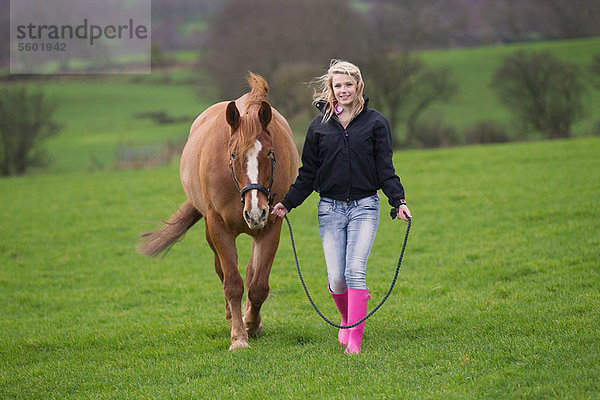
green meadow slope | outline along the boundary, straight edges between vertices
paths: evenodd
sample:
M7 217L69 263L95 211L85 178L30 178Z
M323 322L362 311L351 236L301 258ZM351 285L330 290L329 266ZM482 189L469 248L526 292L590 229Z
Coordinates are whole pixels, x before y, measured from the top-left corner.
M201 221L163 260L149 260L135 253L138 233L154 228L153 222L168 217L184 199L175 165L148 170L80 172L0 179L0 360L0 399L276 398L335 398L343 391L347 398L509 399L528 398L593 399L600 397L600 293L599 249L600 245L600 137L395 153L395 163L405 185L414 221L398 283L387 303L367 322L362 355L348 358L336 341L336 331L321 321L311 308L298 281L285 227L271 276L271 295L263 307L264 337L251 341L251 349L229 353L229 327L224 318L223 295ZM290 215L304 276L315 301L331 319L336 314L326 289L326 276L316 221L316 199L315 195ZM382 201L382 218L367 273L372 298L370 309L383 297L391 280L406 224L389 220L387 207ZM249 255L249 240L239 238L241 266Z
M71 80L63 82L52 82L44 84L48 97L58 104L56 118L64 127L62 133L48 142L48 149L54 161L49 170L56 172L82 170L94 165L95 159L106 169L114 166L117 147L122 144L129 145L164 143L170 140L185 141L189 132L189 128L196 116L210 104L197 96L195 87L188 85L168 85L106 80L99 80ZM160 125L147 118L140 118L140 114L165 111L169 117L181 120L170 125Z

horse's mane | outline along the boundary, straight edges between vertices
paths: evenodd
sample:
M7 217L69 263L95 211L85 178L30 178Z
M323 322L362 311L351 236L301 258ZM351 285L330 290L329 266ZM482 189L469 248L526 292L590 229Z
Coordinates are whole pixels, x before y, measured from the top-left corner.
M268 84L262 76L249 72L247 77L247 81L250 87L250 92L240 98L235 102L240 102L244 99L246 100L240 111L241 116L240 123L237 134L233 136L230 144L233 150L241 156L244 156L250 148L254 146L256 139L262 131L262 127L258 115L258 111L263 101L265 101L269 88Z
M263 77L259 75L249 72L247 77L247 81L249 85L251 90L249 94L250 96L245 108L247 110L249 107L258 105L260 107L261 102L265 100L269 90L269 86Z

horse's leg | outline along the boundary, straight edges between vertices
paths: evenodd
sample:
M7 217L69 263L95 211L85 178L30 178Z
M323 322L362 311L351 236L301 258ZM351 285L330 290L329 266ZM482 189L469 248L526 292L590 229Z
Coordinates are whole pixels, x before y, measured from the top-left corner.
M257 254L257 248L255 239L253 237L251 252L246 269L246 274L247 296L246 301L244 305L244 322L246 326L249 336L256 337L261 335L262 331L262 324L259 324L258 332L255 327L251 327L248 322L250 317L250 311L251 302L249 296L251 284L254 278L254 272L257 264L255 258L255 254ZM259 317L260 320L260 314Z
M258 336L262 333L263 327L260 312L261 306L267 298L270 290L269 283L269 277L276 251L278 247L280 235L281 220L277 220L269 228L265 230L253 240L253 246L251 259L249 264L252 263L251 280L247 280L247 292L246 311L244 315L244 322L249 335L252 336Z
M208 233L208 229L206 229L206 239L214 254L215 271L219 277L219 278L223 285L224 275L221 266L220 260L217 252ZM229 304L225 297L225 317L227 322L231 324L231 318L232 320Z
M247 285L247 287L252 280L254 275L254 256L255 252L254 237L252 240L252 245L250 257L247 264L246 269L246 277L245 281ZM247 312L249 307L249 302L247 298L246 301L244 305L244 316Z
M230 350L235 350L240 348L249 347L248 340L248 334L242 321L241 304L244 289L243 284L243 280L237 268L237 252L235 244L235 238L221 218L214 212L209 212L205 218L207 219L207 232L219 258L220 262L221 270L223 274L223 289L231 314L231 343Z

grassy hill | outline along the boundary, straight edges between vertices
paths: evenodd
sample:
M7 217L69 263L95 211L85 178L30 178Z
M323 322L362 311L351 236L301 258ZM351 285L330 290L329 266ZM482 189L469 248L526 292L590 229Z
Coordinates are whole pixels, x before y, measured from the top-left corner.
M153 228L151 223L169 216L184 199L175 165L148 170L81 172L0 179L0 324L0 398L28 399L149 398L333 398L344 388L349 398L513 399L520 398L592 399L600 396L599 340L600 308L598 256L600 220L600 137L396 153L394 160L406 187L414 222L397 286L388 301L367 323L362 355L353 358L343 354L335 331L314 314L297 279L289 239L284 231L271 276L271 294L264 307L265 336L251 341L252 349L229 353L229 327L223 316L223 296L201 222L162 260L148 260L134 252L138 233ZM336 313L325 289L326 276L318 234L314 196L290 215L305 279L316 302L331 319ZM406 224L390 221L384 205L379 232L370 259L367 277L372 296L370 309L385 295L393 273ZM240 265L249 257L249 239L240 237Z
M49 97L59 104L56 119L65 125L61 134L49 142L48 148L55 161L51 167L51 171L65 171L82 170L91 165L92 158L99 160L104 167L114 166L116 148L119 144L134 143L161 143L170 140L186 140L191 123L198 114L210 104L197 96L195 87L188 85L171 85L140 83L132 83L128 81L115 81L101 79L92 81L78 80L46 83L44 86ZM183 121L167 125L158 125L148 118L140 118L139 114L164 111L170 116Z
M198 77L198 72L179 68L169 74L170 79L165 79L165 72L159 72L153 76L123 77L82 77L38 82L46 91L51 99L58 104L57 118L64 126L62 133L47 144L54 161L50 168L50 172L83 170L91 166L113 167L115 160L117 145L125 143L162 143L168 140L180 141L186 138L193 119L209 105L218 100L206 77ZM459 92L449 104L436 105L424 118L443 117L445 122L457 128L460 133L477 121L489 119L506 123L510 127L511 116L500 104L495 93L489 86L495 69L499 66L503 57L518 49L549 50L560 57L579 64L586 75L586 79L591 82L591 77L588 69L594 54L600 52L600 38L448 50L431 51L420 53L425 62L433 66L446 66L451 69L459 86ZM574 135L580 136L591 132L600 119L595 111L600 108L600 92L590 84L586 100L587 112L586 117L574 126ZM166 125L157 125L149 119L139 119L139 113L163 111L180 122ZM302 142L306 127L304 122L293 126L298 143ZM194 55L186 52L176 58L185 65L192 65ZM193 82L202 79L203 86ZM240 86L240 95L246 88Z
M477 121L487 119L511 124L511 115L501 104L495 91L490 87L495 70L500 66L503 58L518 50L535 51L549 51L559 58L579 66L589 89L585 97L586 113L585 117L572 126L575 136L592 132L600 121L600 117L597 112L600 108L600 90L594 88L592 82L600 83L600 78L592 76L590 69L594 55L600 53L600 38L586 39L512 44L508 45L428 51L420 53L424 61L430 66L445 66L450 68L459 86L459 91L449 104L437 105L432 109L429 115L442 115L446 122L460 129L465 129Z

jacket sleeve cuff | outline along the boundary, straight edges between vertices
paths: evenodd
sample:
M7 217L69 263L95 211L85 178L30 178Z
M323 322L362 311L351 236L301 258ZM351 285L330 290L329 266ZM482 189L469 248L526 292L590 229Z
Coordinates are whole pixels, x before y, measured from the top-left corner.
M281 202L281 203L286 209L289 213L293 208L293 207L287 199L283 199Z
M406 205L407 204L404 198L399 199L397 198L394 199L389 202L391 203L389 204L396 208L397 208L402 205Z

